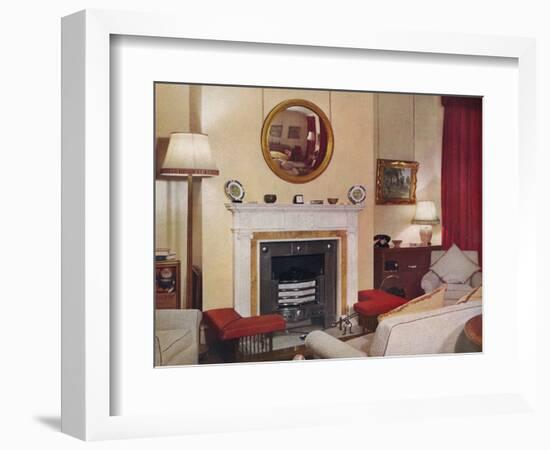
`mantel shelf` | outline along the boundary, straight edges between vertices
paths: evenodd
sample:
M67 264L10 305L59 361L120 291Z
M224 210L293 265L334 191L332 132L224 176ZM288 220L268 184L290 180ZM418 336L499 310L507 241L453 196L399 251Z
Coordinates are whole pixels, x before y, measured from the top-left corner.
M364 204L352 205L349 204L345 205L339 204L335 205L327 204L288 204L276 203L272 204L260 203L226 203L225 206L228 210L234 213L241 212L249 212L276 211L280 212L287 211L297 212L301 211L308 212L319 211L326 212L339 211L354 212L359 212L364 208Z

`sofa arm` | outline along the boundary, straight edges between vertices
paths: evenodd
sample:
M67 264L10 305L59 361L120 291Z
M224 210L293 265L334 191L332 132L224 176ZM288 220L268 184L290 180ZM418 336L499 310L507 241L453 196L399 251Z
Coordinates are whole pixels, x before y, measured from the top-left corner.
M185 310L179 309L161 309L155 311L156 323L156 330L163 330L186 329L198 330L202 319L202 312L198 310L186 309Z
M198 310L166 310L155 310L155 365L185 365L198 363L199 336L200 324L202 317L202 312Z
M422 277L421 282L421 287L424 291L425 293L429 293L434 291L435 290L441 285L441 281L437 275L433 272L429 271Z
M320 330L316 330L308 334L305 340L306 347L311 350L316 357L323 358L355 358L367 356L366 353L356 349L332 336Z
M477 288L481 286L482 284L482 273L483 272L479 271L475 273L474 273L471 278L470 280L470 284L472 288Z

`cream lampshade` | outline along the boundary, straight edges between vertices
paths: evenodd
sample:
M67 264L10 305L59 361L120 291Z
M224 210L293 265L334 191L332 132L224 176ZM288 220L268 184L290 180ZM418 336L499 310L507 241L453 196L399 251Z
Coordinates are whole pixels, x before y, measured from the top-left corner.
M194 133L183 133L179 132L171 134L165 158L160 171L161 175L176 176L188 176L205 177L218 175L219 172L213 159L207 135Z
M422 245L431 245L432 231L432 225L439 224L440 220L437 216L435 204L433 201L418 201L416 205L416 213L411 223L421 225L420 230L420 237Z
M192 239L193 233L192 229L193 205L193 177L201 178L219 175L219 172L213 159L207 135L195 133L185 133L177 132L170 135L168 146L165 158L160 169L160 174L166 176L182 177L186 175L188 183L187 214L187 238L186 295L185 308L198 307L192 304L192 262L193 244Z
M306 141L314 141L315 139L315 133L313 131L309 131L306 139L308 140Z

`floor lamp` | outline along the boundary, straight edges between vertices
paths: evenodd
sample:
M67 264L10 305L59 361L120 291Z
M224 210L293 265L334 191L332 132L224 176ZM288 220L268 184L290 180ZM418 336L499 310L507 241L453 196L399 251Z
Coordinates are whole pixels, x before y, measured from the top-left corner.
M193 222L193 178L199 178L215 176L220 174L213 159L207 135L195 133L183 133L177 132L170 135L166 156L162 164L160 174L164 176L177 177L186 177L188 186L187 205L187 242L186 275L186 299L185 304L186 308L191 308L192 304L192 292L193 286L192 282Z

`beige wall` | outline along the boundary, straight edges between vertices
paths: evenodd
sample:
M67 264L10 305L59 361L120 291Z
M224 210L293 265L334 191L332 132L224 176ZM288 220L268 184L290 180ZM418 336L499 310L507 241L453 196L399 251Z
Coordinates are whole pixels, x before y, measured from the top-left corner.
M277 193L278 202L289 203L295 194L302 193L306 200L337 197L346 202L347 191L351 185L361 183L367 186L368 193L367 206L360 215L359 256L359 288L364 289L372 286L372 262L371 239L373 233L374 181L373 94L340 93L323 91L309 91L203 86L199 89L193 87L187 93L187 105L191 104L191 111L185 116L174 110L178 120L159 118L164 134L171 132L170 126L178 128L189 117L193 130L208 133L214 157L220 171L220 176L203 180L201 188L202 236L203 301L204 309L232 306L232 257L231 214L223 205L228 201L222 188L227 179L237 179L243 183L246 191L245 201L262 201L265 193ZM265 117L277 103L291 98L302 98L316 103L332 120L335 138L334 156L326 172L314 181L301 185L285 182L273 174L263 159L260 142L261 128ZM186 102L183 86L174 85L156 93L169 96L171 100L158 99L159 115L170 114L165 105ZM178 209L179 223L172 223L171 228L179 228L180 235L185 235L185 212ZM160 183L173 184L157 181L157 197L170 194L170 190L162 191L158 188ZM157 219L166 217L162 212L157 213ZM184 196L185 186L178 186ZM160 207L166 203L156 200ZM156 242L161 240L162 232ZM198 123L201 129L195 129Z
M242 182L246 191L245 201L262 201L265 193L276 193L279 202L290 203L295 194L302 193L306 201L334 196L346 201L347 188L359 182L367 185L370 194L365 210L360 214L359 259L359 287L363 289L372 286L372 255L370 241L373 231L373 156L374 146L372 129L373 125L373 95L367 94L330 93L326 91L305 91L270 89L233 88L202 86L202 131L209 135L212 148L221 176L203 182L203 252L204 304L205 309L232 305L232 259L231 214L224 206L227 200L223 192L223 185L227 179L237 179ZM285 182L272 173L264 161L261 150L260 139L263 120L270 110L280 102L292 98L301 98L314 102L331 118L335 136L335 147L333 159L326 172L312 182L301 185Z
M359 289L372 288L372 235L384 232L408 242L418 242L418 228L410 224L415 206L374 206L375 158L417 160L420 164L418 176L417 198L434 200L440 212L440 179L442 110L439 97L403 95L204 86L165 85L157 87L157 136L168 136L171 131L194 131L208 134L213 154L221 176L205 179L196 185L194 224L194 263L201 265L203 272L203 309L232 306L232 214L223 206L227 202L222 185L229 179L240 180L246 191L245 201L263 201L263 194L275 193L280 203L290 203L295 194L302 193L306 201L334 197L347 202L347 191L352 184L366 184L368 194L365 208L359 216ZM334 130L335 142L333 158L325 173L310 183L294 184L283 181L270 171L262 156L260 139L263 120L272 108L280 102L293 98L302 98L317 104L330 118ZM174 247L182 260L182 274L185 274L186 198L186 181L157 181L157 245ZM434 228L434 243L440 242L440 226Z
M441 213L441 153L443 118L443 109L439 96L392 94L376 94L375 105L375 139L376 145L375 158L402 160L411 160L419 162L416 196L418 200L434 200L439 217ZM404 243L419 242L418 225L410 224L415 212L415 205L375 205L374 228L376 234L387 234L396 239L402 239ZM434 225L432 243L441 244L441 225Z
M155 231L156 247L168 247L175 251L182 264L181 277L182 285L181 296L185 299L185 274L187 247L187 183L183 180L168 181L164 180L156 180L155 185L156 210ZM169 137L170 133L178 131L182 132L197 131L200 127L199 118L193 112L196 108L190 107L197 103L197 99L200 95L200 87L177 84L155 84L155 91L156 120L155 125L156 137ZM194 264L201 265L202 255L201 240L202 236L201 193L201 182L194 182L194 226L193 231L194 239L193 258Z

